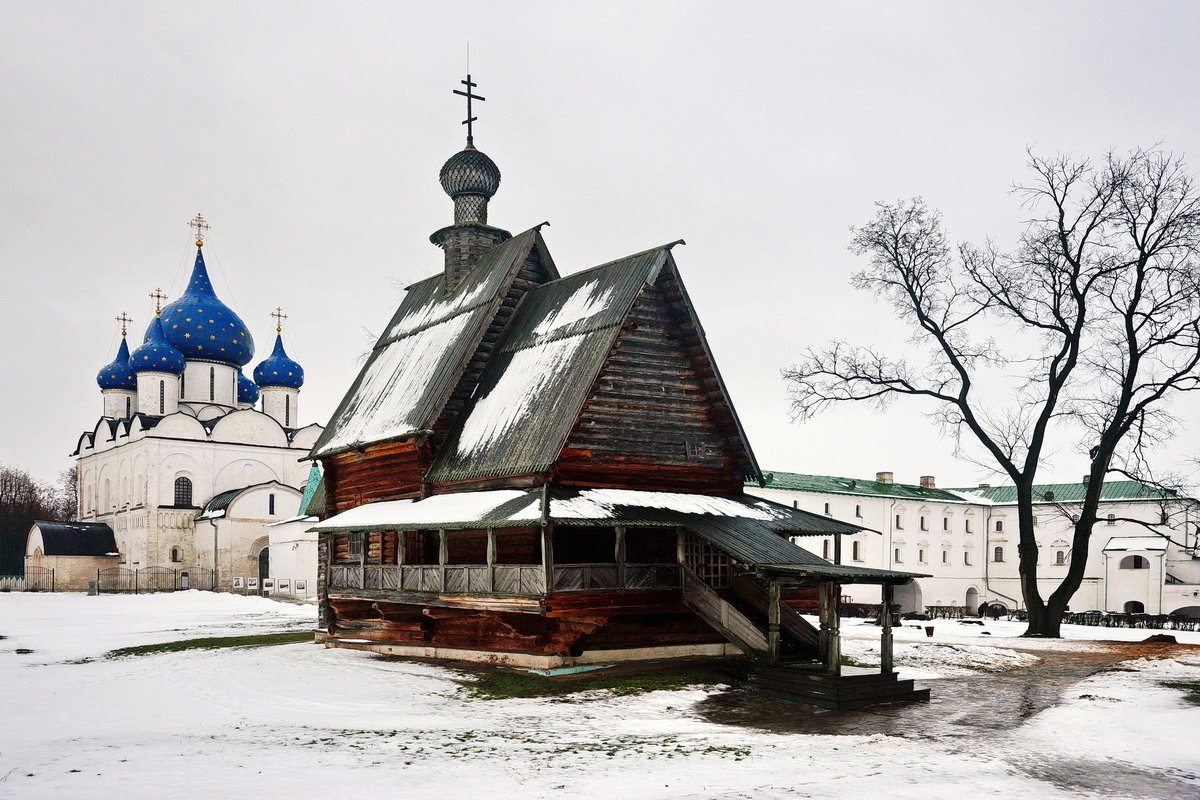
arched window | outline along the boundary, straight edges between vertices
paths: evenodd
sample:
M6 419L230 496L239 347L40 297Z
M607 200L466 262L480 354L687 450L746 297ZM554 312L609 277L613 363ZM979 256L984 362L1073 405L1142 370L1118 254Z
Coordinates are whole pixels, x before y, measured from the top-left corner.
M943 517L943 523L942 527L944 531L949 531L949 523L950 521L948 517Z
M1003 531L1003 520L996 519L995 522L995 530L998 532Z
M861 505L855 505L855 518L862 518L862 514Z
M830 555L830 544L829 540L824 540L822 544L822 557L829 561Z
M862 561L861 552L861 543L855 540L852 544L852 559L855 561Z
M174 483L174 505L177 507L191 507L193 503L193 485L191 480L186 477L178 477Z
M180 563L183 561L182 548L175 546L170 549L170 560L174 563Z
M925 550L920 548L918 551L918 563L926 563Z
M969 552L963 552L963 561L964 565L969 566L971 565L970 554Z
M159 412L160 416L165 414L165 380L160 380L159 385Z
M1129 601L1124 604L1124 613L1129 614L1140 614L1145 612L1145 607L1143 603L1139 601Z
M273 515L276 513L275 508L276 506L275 501L276 497L274 493L270 493L268 496L268 514Z
M894 563L902 563L902 552L901 548L897 547L894 550L894 557L893 559Z
M1116 521L1115 514L1108 514L1106 521L1107 525L1114 526L1116 525Z
M133 399L127 396L125 399L125 418L131 418L131 400Z
M186 396L186 371L180 375L180 396L183 400Z
M949 550L942 550L942 564L949 564Z
M967 533L971 533L971 523L970 519L964 519L964 531Z
M285 416L284 427L290 427L290 395L285 395ZM829 512L829 504L825 505L827 515Z
M895 526L894 526L896 530L902 530L903 528L902 519L902 515L896 513L895 518Z
M1149 559L1139 555L1132 555L1124 558L1119 565L1119 569L1149 569Z
M994 555L993 560L998 563L1004 561L1004 550L1002 546L996 546L994 549Z
M215 401L215 367L210 366L209 377L209 398L210 402Z
M824 512L826 515L830 515L831 511L830 503L824 503ZM285 400L287 399L289 398L285 398Z
M1066 556L1065 551L1061 550L1057 550L1055 556L1055 565L1064 565L1066 561Z

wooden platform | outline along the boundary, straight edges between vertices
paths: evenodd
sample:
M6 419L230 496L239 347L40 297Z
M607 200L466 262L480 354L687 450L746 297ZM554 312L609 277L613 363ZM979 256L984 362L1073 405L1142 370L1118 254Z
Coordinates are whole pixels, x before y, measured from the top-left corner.
M913 680L898 680L896 674L852 668L846 668L843 674L834 676L814 669L807 664L758 665L751 679L751 685L765 694L836 711L847 711L896 703L915 702L928 702L930 690L916 688Z

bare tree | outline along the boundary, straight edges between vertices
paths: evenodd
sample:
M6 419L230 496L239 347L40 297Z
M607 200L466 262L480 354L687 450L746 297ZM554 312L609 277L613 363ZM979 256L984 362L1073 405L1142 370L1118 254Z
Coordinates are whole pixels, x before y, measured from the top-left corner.
M838 401L873 401L883 405L899 395L926 399L933 405L932 415L946 433L978 442L991 468L1004 474L1016 486L1020 546L1019 574L1030 621L1025 635L1058 636L1063 613L1083 579L1088 546L1106 476L1115 473L1142 480L1148 476L1147 452L1176 430L1168 407L1175 396L1200 389L1200 195L1182 160L1156 150L1139 150L1126 155L1110 153L1097 161L1030 156L1031 182L1015 187L1032 214L1014 250L1000 253L991 243L949 245L938 214L919 199L879 206L873 221L855 230L851 251L869 258L869 265L852 280L891 303L913 332L912 342L926 359L889 356L874 348L837 343L807 350L798 364L786 371L796 418L809 418ZM1033 488L1048 445L1064 430L1077 437L1090 459L1088 488L1075 524L1068 574L1047 599L1039 592L1037 547L1033 524ZM1003 348L991 336L1006 331Z
M0 574L21 574L23 570L25 545L27 534L35 519L56 519L59 510L53 488L33 478L26 470L0 465Z

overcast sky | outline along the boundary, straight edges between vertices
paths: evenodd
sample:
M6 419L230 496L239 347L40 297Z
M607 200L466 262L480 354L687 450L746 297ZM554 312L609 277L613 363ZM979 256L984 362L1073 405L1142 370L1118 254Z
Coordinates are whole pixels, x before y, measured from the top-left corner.
M135 317L136 345L154 307L147 294L159 286L176 298L195 254L185 222L201 211L212 224L206 255L218 294L251 326L261 360L269 351L275 305L289 313L284 342L306 371L300 416L325 423L409 283L441 269L441 255L427 236L452 221L452 206L436 180L442 162L462 147L464 108L456 95L469 40L472 73L487 101L477 106L476 145L496 161L504 176L489 221L515 233L539 223L561 272L568 273L683 237L688 245L673 251L763 469L865 477L890 469L904 482L932 473L944 487L990 479L933 431L917 404L896 403L885 413L847 406L803 425L790 424L781 370L807 345L842 338L903 351L905 334L884 306L848 285L862 261L848 252L849 228L870 219L874 202L918 195L942 210L952 237L1010 244L1022 212L1010 185L1024 176L1025 148L1088 155L1160 142L1198 165L1200 6L1190 3L664 3L235 3L10 2L0 5L0 267L4 332L0 341L0 460L48 478L65 468L80 432L93 426L103 407L93 376L116 352L120 311ZM1200 451L1200 411L1193 402L1177 440L1159 455L1160 468L1171 468ZM1086 461L1064 441L1042 473L1045 480L1079 480Z

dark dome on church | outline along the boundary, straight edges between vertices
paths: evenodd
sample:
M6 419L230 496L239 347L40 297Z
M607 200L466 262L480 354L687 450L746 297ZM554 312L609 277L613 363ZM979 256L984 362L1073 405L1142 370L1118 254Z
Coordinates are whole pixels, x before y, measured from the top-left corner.
M183 295L162 309L161 319L167 341L189 360L214 362L239 367L246 365L254 355L254 343L243 321L216 296L204 262L202 251L198 249L192 274Z
M500 170L489 156L469 145L468 147L452 156L442 167L439 176L444 191L452 198L464 194L476 194L490 198L497 192L501 179Z

